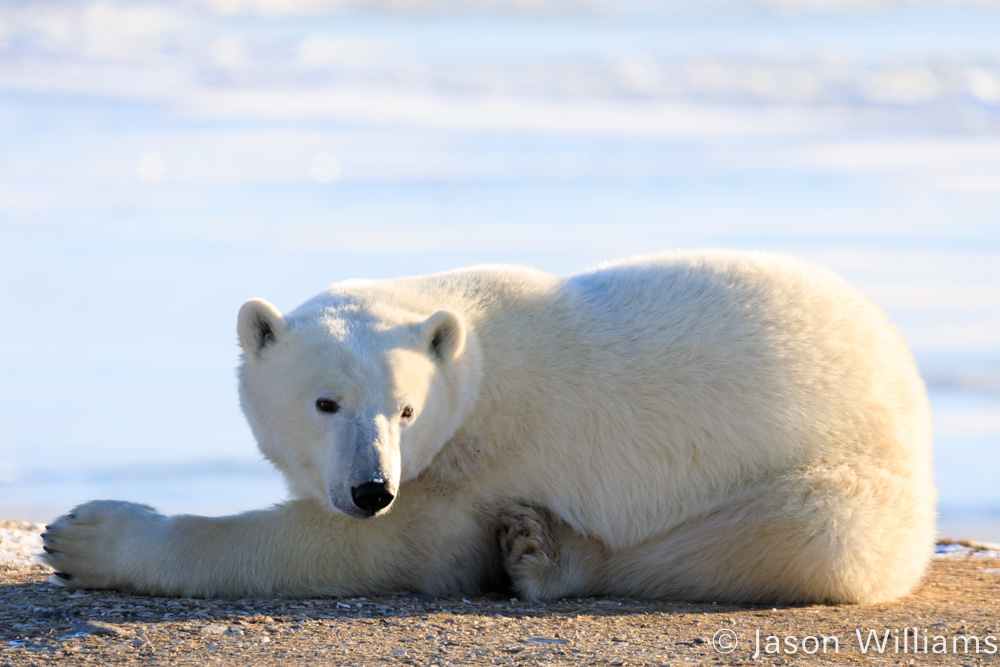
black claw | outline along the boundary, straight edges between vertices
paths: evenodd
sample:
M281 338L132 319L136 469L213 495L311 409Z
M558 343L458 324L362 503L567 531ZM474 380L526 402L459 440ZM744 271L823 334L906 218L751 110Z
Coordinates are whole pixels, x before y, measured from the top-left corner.
M47 553L52 554L56 554L59 553L55 551L46 546L43 546L43 550Z
M52 529L52 525L47 525L43 528L45 528L45 530L50 530ZM43 534L44 536L44 533Z
M63 579L66 580L70 580L73 578L72 575L66 573L60 572L55 572L54 574L58 577Z
M48 538L48 533L44 532L39 536L43 539L43 540Z

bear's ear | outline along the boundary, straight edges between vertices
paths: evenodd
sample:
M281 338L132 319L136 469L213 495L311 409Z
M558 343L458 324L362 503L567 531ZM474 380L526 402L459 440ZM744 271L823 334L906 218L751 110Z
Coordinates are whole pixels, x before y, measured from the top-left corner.
M465 347L466 331L464 322L457 313L443 309L433 314L423 323L422 328L423 339L428 346L432 354L442 361L452 361L461 355Z
M241 346L247 355L258 355L263 348L277 340L284 330L284 318L278 309L264 299L250 299L243 304L238 315L238 334Z

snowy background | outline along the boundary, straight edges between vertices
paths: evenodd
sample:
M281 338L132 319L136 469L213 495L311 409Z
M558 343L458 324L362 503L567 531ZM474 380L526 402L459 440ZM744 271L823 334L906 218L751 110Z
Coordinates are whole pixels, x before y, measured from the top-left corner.
M267 505L284 497L283 484L258 455L237 403L235 317L242 300L259 295L288 310L332 282L353 277L388 277L490 261L526 263L558 273L576 272L605 259L662 249L713 246L781 250L814 259L841 272L889 311L916 352L934 401L942 534L1000 541L1000 2L976 2L529 0L102 2L0 0L0 518L46 520L89 498L120 498L151 503L163 511L221 514Z

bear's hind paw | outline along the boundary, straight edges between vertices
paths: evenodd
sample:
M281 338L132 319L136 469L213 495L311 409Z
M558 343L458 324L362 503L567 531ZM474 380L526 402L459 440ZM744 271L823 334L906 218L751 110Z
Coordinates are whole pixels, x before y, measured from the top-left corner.
M555 520L547 511L527 505L519 504L507 507L501 513L498 519L497 535L502 559L506 571L511 579L513 587L524 599L536 601L554 599L562 595L553 593L552 589L561 578L558 550L553 540L551 528Z

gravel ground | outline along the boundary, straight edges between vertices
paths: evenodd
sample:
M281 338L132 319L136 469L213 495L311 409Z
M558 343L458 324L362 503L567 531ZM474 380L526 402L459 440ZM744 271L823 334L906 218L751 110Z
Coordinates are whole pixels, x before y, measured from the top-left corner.
M1000 551L969 542L942 545L925 582L916 593L896 603L880 605L783 607L603 599L573 599L547 604L531 604L507 597L439 598L409 594L345 599L243 600L232 601L152 598L107 592L68 592L48 581L48 569L33 562L30 555L39 549L37 524L0 522L0 665L155 663L159 665L229 664L420 665L482 664L721 665L904 664L997 665L1000 655ZM887 641L881 653L872 642L865 654L858 633L866 640L871 630ZM756 633L760 632L760 653L754 661Z

